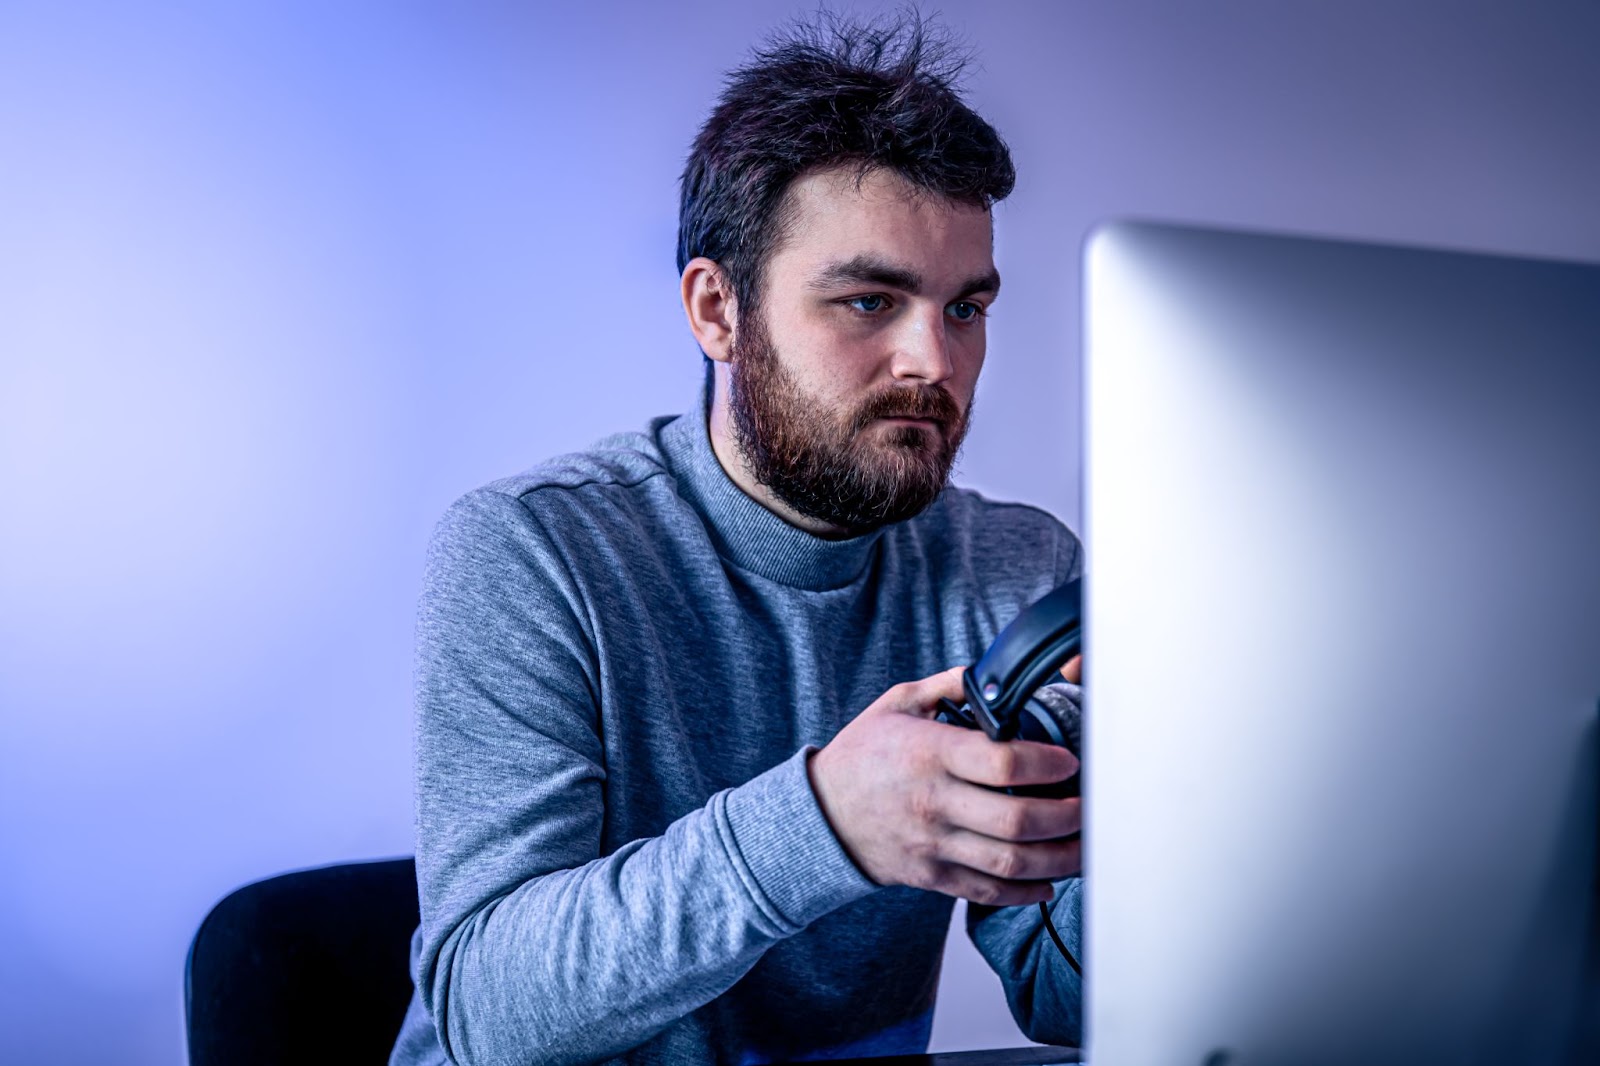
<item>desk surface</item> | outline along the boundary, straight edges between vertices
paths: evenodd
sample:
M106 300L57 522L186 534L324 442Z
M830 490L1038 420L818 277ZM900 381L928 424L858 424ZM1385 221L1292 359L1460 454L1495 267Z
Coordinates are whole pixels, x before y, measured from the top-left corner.
M1045 1066L1057 1063L1080 1063L1080 1051L1074 1048L1042 1046L1003 1049L830 1060L827 1066Z

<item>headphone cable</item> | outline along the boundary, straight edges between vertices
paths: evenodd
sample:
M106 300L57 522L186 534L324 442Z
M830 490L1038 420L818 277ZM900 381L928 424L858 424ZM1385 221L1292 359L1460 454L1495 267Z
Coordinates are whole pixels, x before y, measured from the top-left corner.
M1083 972L1080 964L1067 947L1052 922L1050 913L1045 902L1041 900L1038 904L1045 927L1054 943L1064 957L1071 968L1082 979Z

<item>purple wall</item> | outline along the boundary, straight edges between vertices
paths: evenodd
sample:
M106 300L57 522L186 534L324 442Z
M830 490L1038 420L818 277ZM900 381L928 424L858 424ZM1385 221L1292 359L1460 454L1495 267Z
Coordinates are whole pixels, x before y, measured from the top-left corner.
M188 939L208 907L236 884L284 869L411 850L410 630L424 538L446 502L468 487L689 403L700 363L677 306L673 261L676 171L725 68L793 7L772 2L529 4L13 3L0 8L0 942L0 1061L155 1065L182 1061L181 966ZM1076 361L1078 242L1094 220L1128 214L1600 260L1600 8L1587 4L1090 3L988 3L948 15L980 51L971 96L1014 145L1021 182L997 213L998 259L1006 281L962 479L999 496L1036 501L1077 524ZM934 1044L945 1049L1020 1043L992 978L962 939L951 950Z

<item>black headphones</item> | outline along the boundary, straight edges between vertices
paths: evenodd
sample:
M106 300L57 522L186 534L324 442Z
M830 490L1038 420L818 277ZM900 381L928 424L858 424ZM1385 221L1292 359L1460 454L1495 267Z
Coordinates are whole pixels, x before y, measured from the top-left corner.
M940 699L936 719L947 724L982 730L993 740L1026 739L1073 749L1060 722L1034 695L1081 647L1081 579L1074 579L1062 584L1028 607L1001 631L982 657L962 674L966 703L960 707L948 699ZM1043 785L1013 787L1004 790L1011 794L1060 798L1080 795L1079 774L1064 781ZM1048 932L1074 971L1081 976L1083 971L1053 925L1046 903L1038 904Z
M1033 696L1081 647L1081 581L1075 578L1059 586L1028 607L1002 630L980 660L962 674L967 703L959 707L948 699L940 699L937 719L948 724L981 729L993 740L1025 739L1072 748L1059 720ZM1049 793L1018 793L1061 796L1076 794L1076 777L1049 787ZM1070 784L1073 791L1061 791Z

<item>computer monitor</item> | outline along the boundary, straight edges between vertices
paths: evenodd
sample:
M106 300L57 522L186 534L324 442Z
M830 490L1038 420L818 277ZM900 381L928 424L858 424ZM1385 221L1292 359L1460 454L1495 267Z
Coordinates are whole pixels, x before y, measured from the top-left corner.
M1573 1054L1595 882L1596 714L1600 698L1600 266L1119 221L1097 230L1086 247L1085 456L1086 615L1086 1060L1093 1066L1558 1063Z

